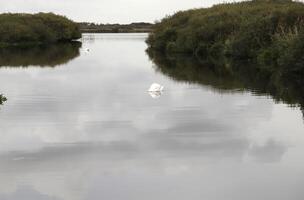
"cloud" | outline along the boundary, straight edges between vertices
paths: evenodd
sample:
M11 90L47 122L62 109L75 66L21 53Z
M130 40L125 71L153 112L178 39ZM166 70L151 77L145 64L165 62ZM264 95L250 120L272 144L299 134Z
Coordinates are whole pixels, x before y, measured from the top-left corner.
M269 139L265 144L261 145L253 145L248 153L252 156L258 161L263 162L277 162L281 160L283 155L287 151L287 147L283 144L272 139Z
M47 195L41 194L37 191L33 189L29 186L20 186L22 187L18 187L16 191L14 193L6 195L2 194L0 194L0 199L3 200L37 200L35 199L44 200L60 200L60 199L53 197Z

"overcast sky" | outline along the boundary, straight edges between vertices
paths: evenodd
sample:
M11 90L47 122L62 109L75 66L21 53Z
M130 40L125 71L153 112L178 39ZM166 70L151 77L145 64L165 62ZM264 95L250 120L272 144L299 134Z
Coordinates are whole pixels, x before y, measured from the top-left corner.
M125 23L145 21L150 22L160 19L166 15L171 14L179 10L183 10L191 8L206 7L211 7L209 6L225 1L223 0L85 0L47 0L49 1L41 0L0 0L0 12L25 12L29 13L42 12L52 12L64 15L76 21L85 21L105 23Z

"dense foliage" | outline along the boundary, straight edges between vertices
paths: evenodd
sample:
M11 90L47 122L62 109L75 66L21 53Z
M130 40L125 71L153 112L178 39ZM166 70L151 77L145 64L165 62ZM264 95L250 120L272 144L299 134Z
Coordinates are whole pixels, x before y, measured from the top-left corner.
M79 30L78 25L70 20L63 16L56 15L51 13L40 13L36 14L0 14L0 46L21 44L42 43L51 43L59 41L68 41L81 38L81 34Z
M293 2L290 0L254 0L237 3L230 3L217 5L210 8L196 9L187 11L179 12L172 16L168 16L154 26L154 30L147 40L150 49L168 53L186 53L193 54L200 58L205 58L209 57L218 58L222 56L241 60L255 60L258 65L267 66L268 70L275 71L279 66L284 72L299 73L304 73L304 54L302 53L304 48L304 4L299 2Z

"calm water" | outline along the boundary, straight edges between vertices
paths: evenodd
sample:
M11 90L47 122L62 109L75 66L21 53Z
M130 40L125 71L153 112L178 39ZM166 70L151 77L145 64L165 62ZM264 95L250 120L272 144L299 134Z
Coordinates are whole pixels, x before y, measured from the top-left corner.
M146 53L145 34L97 34L84 36L82 43L30 49L10 49L0 52L0 92L9 99L0 106L0 200L157 200L302 200L304 196L304 129L303 116L300 109L272 99L271 95L263 92L259 94L249 87L228 87L224 77L215 77L194 72L182 74L178 72L165 71L150 60ZM157 82L165 85L165 90L159 98L154 99L146 92L152 82ZM229 79L231 85L239 85L239 83ZM83 48L89 48L91 52L85 53Z

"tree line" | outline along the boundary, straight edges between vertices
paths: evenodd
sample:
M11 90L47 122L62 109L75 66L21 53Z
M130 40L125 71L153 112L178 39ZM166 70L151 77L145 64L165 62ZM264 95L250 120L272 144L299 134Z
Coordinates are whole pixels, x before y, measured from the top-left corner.
M82 23L78 23L81 32L88 33L128 33L147 32L151 32L153 28L153 24L149 23L142 22L126 24L103 24L84 22L80 22Z

